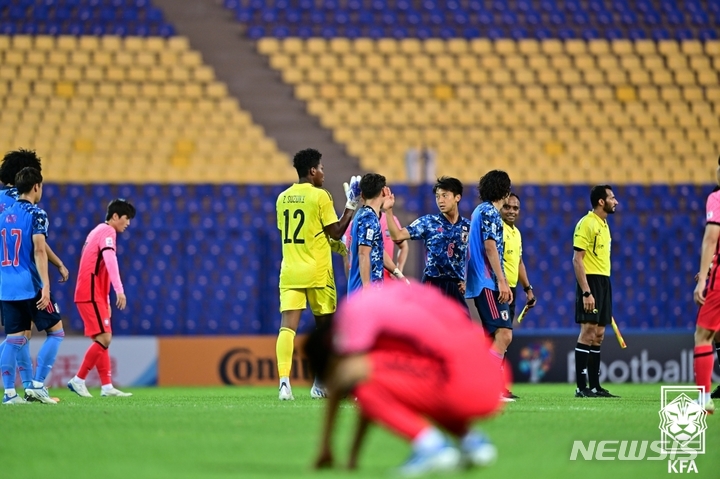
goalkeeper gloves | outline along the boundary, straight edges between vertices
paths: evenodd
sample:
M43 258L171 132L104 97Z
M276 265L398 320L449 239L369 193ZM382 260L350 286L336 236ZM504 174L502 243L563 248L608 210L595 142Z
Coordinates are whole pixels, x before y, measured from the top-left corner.
M345 257L348 253L348 250L345 244L342 240L339 240L329 239L330 246L331 250L332 251L341 255Z
M361 198L360 185L361 176L352 176L349 183L344 183L343 185L345 192L347 201L346 204L346 209L356 210L357 207Z

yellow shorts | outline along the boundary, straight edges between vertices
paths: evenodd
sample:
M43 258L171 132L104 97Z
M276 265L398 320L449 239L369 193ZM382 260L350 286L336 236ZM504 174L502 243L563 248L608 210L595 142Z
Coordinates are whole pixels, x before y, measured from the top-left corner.
M305 310L308 302L313 315L318 316L331 314L336 311L337 303L337 294L334 287L325 287L321 288L291 289L280 288L280 312L295 310Z

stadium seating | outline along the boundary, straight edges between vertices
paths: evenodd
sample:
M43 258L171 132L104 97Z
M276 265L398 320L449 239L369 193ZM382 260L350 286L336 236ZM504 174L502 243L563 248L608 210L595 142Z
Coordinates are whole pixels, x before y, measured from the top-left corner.
M573 327L574 278L570 261L573 225L588 207L588 183L612 182L621 205L612 219L615 314L621 326L645 329L692 328L694 317L691 294L702 227L702 212L720 142L720 45L717 40L720 1L488 0L321 0L225 0L258 48L309 109L367 169L386 173L409 218L436 210L429 186L404 185L403 151L424 142L439 150L438 173L458 176L467 183L462 213L469 215L475 201L471 186L489 167L508 169L521 199L525 260L540 301L522 329ZM139 214L119 242L120 261L130 308L114 314L116 334L274 334L279 326L277 278L280 262L279 234L275 226L274 198L293 177L287 158L230 96L199 55L148 0L0 0L0 148L33 147L43 156L47 181L43 203L51 221L49 241L68 265L76 265L86 232L103 219L105 203L116 196L131 198ZM74 330L80 328L69 285L52 289ZM338 292L345 294L344 276L338 272ZM313 324L306 312L301 331Z
M3 65L0 75L0 147L4 150L31 145L47 159L47 179L58 182L91 182L110 181L119 183L168 182L198 183L231 181L264 183L290 181L287 157L227 92L226 86L216 80L212 68L204 64L199 53L191 49L186 38L175 36L169 38L153 37L13 35L0 37L0 57ZM270 168L252 168L258 160Z
M574 40L438 39L384 39L262 38L257 47L306 103L307 107L368 170L381 171L394 181L405 181L403 155L409 147L427 143L438 152L439 171L471 181L477 178L476 166L507 169L519 183L590 183L600 175L613 183L671 184L704 183L710 179L702 166L720 150L720 41L683 41Z

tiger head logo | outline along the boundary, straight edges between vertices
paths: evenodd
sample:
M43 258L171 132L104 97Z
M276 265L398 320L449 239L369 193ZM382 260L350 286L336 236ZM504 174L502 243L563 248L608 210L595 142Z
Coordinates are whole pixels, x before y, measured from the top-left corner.
M707 429L706 418L704 408L685 394L681 394L659 411L661 420L660 428L668 440L673 441L672 447L681 450L697 450L693 443L698 441L702 433Z

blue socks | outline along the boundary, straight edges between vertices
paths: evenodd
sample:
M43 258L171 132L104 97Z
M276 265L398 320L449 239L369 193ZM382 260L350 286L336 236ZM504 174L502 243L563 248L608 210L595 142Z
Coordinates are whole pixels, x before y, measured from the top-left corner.
M2 375L3 384L5 389L14 391L15 387L16 369L16 363L18 354L21 348L25 346L27 342L27 338L24 336L8 336L5 341L5 345L0 358L0 372Z
M63 328L59 330L47 333L47 337L38 354L37 361L37 365L34 380L40 383L44 383L45 379L50 372L55 362L59 347L65 336Z
M32 362L30 352L29 340L18 352L17 357L17 365L24 388L32 388L32 379L33 375Z

